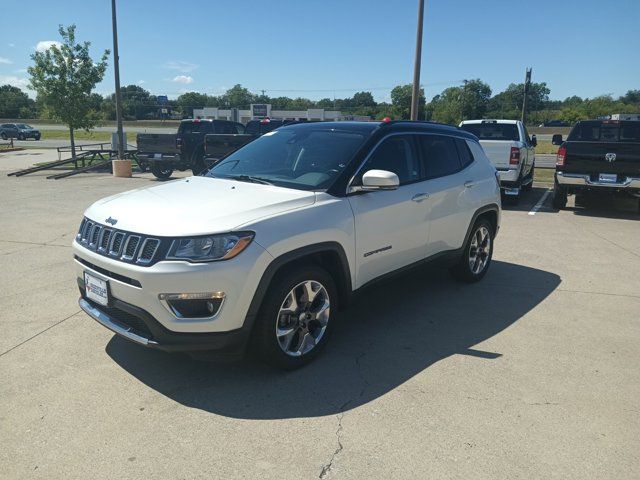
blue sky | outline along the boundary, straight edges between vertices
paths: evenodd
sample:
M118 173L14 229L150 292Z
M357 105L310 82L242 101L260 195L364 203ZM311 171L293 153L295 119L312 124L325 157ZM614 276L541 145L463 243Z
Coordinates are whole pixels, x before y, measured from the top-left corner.
M122 84L139 84L153 93L174 96L189 90L218 94L237 83L257 92L264 88L270 96L286 95L313 98L351 96L357 90L370 90L378 100L389 100L390 87L412 81L417 0L205 0L198 2L119 0L118 13ZM533 81L547 81L552 98L561 99L571 95L590 97L601 94L619 95L640 87L640 0L459 0L426 0L421 80L428 98L464 79L479 78L489 83L495 94L513 82L521 82L527 65L533 67ZM28 4L15 1L3 2L0 24L0 82L25 86L30 55L40 42L58 40L57 25L75 23L80 40L91 40L93 56L112 46L109 0L30 0ZM97 92L104 94L113 92L113 72L111 67Z

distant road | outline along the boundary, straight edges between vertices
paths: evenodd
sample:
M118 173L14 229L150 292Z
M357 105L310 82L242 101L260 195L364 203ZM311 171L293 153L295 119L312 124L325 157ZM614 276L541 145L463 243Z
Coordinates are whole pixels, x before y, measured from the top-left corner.
M555 168L556 156L555 154L536 154L535 159L536 167L547 168Z

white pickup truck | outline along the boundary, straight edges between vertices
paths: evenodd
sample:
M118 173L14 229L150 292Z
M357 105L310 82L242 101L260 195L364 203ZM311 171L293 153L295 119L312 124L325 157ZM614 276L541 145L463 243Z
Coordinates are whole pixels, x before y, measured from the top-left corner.
M461 122L460 128L475 135L479 140L487 156L499 173L501 190L505 194L517 200L523 189L530 189L533 183L535 164L535 147L537 143L535 135L530 138L523 122L515 120L502 120L487 119L483 120L470 120Z

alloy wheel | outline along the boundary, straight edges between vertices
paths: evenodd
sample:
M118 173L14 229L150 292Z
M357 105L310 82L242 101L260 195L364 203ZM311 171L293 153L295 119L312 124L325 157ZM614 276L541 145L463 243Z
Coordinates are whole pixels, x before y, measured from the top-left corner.
M486 267L488 263L491 251L491 237L488 230L485 226L481 226L474 232L469 251L469 257L468 259L470 271L475 275L480 274Z
M330 316L330 299L326 288L319 282L312 280L307 280L298 284L289 291L280 307L276 321L276 335L281 351L290 356L299 357L312 351L324 336Z

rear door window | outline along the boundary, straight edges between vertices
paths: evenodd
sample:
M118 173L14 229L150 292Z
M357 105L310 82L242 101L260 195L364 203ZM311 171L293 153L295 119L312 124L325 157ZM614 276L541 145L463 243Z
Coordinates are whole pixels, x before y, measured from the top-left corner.
M446 136L436 135L418 135L424 167L426 174L426 178L437 178L455 173L462 168L454 138Z
M461 165L461 168L465 168L472 163L474 159L467 143L465 140L456 137L455 141Z

